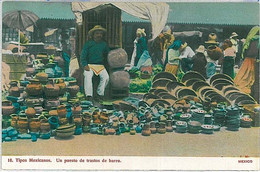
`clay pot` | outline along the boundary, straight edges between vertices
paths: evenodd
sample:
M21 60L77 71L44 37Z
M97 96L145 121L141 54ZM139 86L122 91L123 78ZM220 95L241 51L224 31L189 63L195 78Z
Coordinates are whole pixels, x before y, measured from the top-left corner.
M32 118L35 117L36 113L35 109L31 107L29 107L25 110L25 114L26 114L28 118Z
M155 126L155 122L153 120L151 123L150 121L150 126L151 134L155 134L157 131L156 127Z
M66 83L65 85L64 79L58 79L56 85L60 86L59 87L59 95L64 95L67 90L66 87Z
M40 129L41 133L48 133L50 130L50 125L48 121L49 120L45 118L45 119L40 120Z
M76 116L78 117L73 117L73 122L74 122L76 126L82 126L82 117L80 116Z
M98 124L101 123L100 118L99 112L97 113L93 115L92 114L93 122L94 123Z
M35 75L35 68L33 68L33 64L32 63L28 63L27 65L26 72L26 77L31 77Z
M11 81L10 83L9 94L10 96L19 97L20 95L20 90L18 86L17 87L18 82L16 81Z
M30 84L28 84L25 91L31 96L38 96L42 94L43 89L41 83L40 84L39 80L35 79L32 79L30 82Z
M31 132L38 132L40 129L41 124L38 118L31 118L31 120L29 124L29 128Z
M130 80L130 76L128 72L121 70L123 71L116 71L111 73L110 76L110 81L113 88L124 88L129 87Z
M36 112L36 114L41 114L43 110L43 107L41 106L35 106L34 108Z
M70 95L70 97L76 97L77 94L79 90L79 86L77 85L77 81L73 80L75 81L71 81L69 82L68 91Z
M59 95L59 91L60 89L58 85L53 82L53 80L49 80L45 87L44 88L44 92L46 97L58 97Z
M57 109L54 109L49 111L49 116L58 116L58 114Z
M150 126L147 122L146 125L145 123L142 129L142 135L145 136L150 136L151 134Z
M83 122L83 126L90 126L91 120L91 114L88 112L83 112L83 117L82 118Z
M36 74L36 79L38 79L40 83L45 84L48 82L48 74L44 73L45 72L41 72Z
M57 112L59 117L62 118L66 117L67 113L67 110L65 105L61 105L57 107Z
M166 129L165 126L166 126L164 122L159 122L159 128L157 130L158 133L161 134L165 134L166 133Z
M2 115L6 117L8 117L12 114L16 112L14 111L16 111L14 106L13 105L11 101L9 101L5 100L7 101L2 101Z
M11 117L11 127L15 128L16 130L18 127L17 123L18 119L18 115L14 114L12 114Z
M173 132L172 121L171 120L167 120L166 124L166 128L165 126L166 129L166 132Z
M49 99L45 101L45 106L44 106L47 110L51 110L51 108L57 108L60 104L60 103L59 99Z
M109 119L108 114L105 112L101 112L100 115L100 119L101 123L107 123Z
M27 133L28 127L28 118L26 117L19 117L17 122L18 128L19 133Z
M80 114L82 110L81 106L79 105L74 105L72 108L72 114L75 115Z

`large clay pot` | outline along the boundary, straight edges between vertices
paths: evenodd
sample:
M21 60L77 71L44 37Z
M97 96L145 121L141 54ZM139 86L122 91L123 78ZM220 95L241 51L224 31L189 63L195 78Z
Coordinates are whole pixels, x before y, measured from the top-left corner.
M31 77L35 75L35 68L33 68L33 64L32 63L28 63L27 65L26 72L26 77Z
M49 116L58 116L58 114L57 109L53 109L49 111Z
M8 117L12 114L15 113L15 107L13 106L11 101L9 101L5 100L7 101L2 101L2 114L4 117Z
M70 97L76 97L77 94L79 90L79 86L77 85L77 81L75 80L73 81L71 81L69 82L68 91L70 95Z
M57 107L57 112L59 117L63 118L66 117L67 113L67 110L65 105L61 105Z
M29 107L25 110L25 114L26 114L28 118L34 118L36 114L36 112L34 108L30 107Z
M67 91L66 86L64 79L60 79L62 78L56 80L57 82L56 86L57 84L59 87L59 95L64 95L66 91Z
M110 75L110 80L112 87L117 88L122 88L129 87L130 80L130 76L128 72L124 71L114 71L116 72L112 72Z
M216 61L216 60L220 59L223 55L222 51L219 47L215 46L214 47L210 47L207 49L207 53L208 55L211 59Z
M40 129L41 124L38 118L32 118L29 124L29 128L31 132L38 132Z
M10 96L19 97L20 95L20 90L17 84L19 83L16 81L11 81L10 83L9 94Z
M108 57L108 63L111 69L112 68L123 68L127 62L128 60L128 56L125 50L121 48L117 48L119 49L112 50L109 52Z
M42 95L42 91L43 89L41 83L40 84L39 80L35 79L33 79L30 81L30 85L29 83L26 88L26 92L31 96L37 96Z
M44 92L46 97L58 97L59 95L59 90L60 90L58 85L57 85L52 81L54 80L49 80L45 87L44 88Z

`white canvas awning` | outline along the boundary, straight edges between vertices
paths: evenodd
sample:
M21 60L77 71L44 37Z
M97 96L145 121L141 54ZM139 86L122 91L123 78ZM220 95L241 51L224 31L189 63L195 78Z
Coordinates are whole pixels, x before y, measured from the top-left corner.
M113 2L109 3L105 2L72 2L72 10L76 16L76 20L79 25L82 24L82 12L98 7L98 6L107 4L111 4L124 11L134 16L138 17L142 19L149 20L151 21L152 28L152 32L153 36L152 39L156 38L160 33L166 24L169 10L169 5L164 2L153 3L149 2Z

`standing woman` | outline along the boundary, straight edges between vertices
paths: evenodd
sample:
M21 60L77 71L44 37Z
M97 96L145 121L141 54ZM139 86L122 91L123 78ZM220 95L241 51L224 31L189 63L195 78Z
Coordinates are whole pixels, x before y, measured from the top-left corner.
M183 43L179 40L175 40L177 41L174 41L172 45L168 48L166 54L165 65L164 67L166 72L168 72L174 74L176 76L177 76L177 72L179 67L180 61L180 57L179 59L180 53L180 51L179 50L182 44Z
M231 41L227 39L223 42L224 57L223 62L223 73L230 76L233 80L234 78L234 67L236 54L236 50L231 46L233 45Z
M245 58L234 80L235 85L241 90L246 93L250 94L251 92L251 87L254 85L258 85L259 83L259 33L260 27L258 26L254 26L250 31L243 46L242 53L242 58ZM260 97L255 97L259 95L258 91L251 95L257 99Z
M138 28L136 32L136 39L134 41L134 48L131 60L131 67L136 66L141 56L146 49L147 51L147 45L145 37L146 36L145 29Z

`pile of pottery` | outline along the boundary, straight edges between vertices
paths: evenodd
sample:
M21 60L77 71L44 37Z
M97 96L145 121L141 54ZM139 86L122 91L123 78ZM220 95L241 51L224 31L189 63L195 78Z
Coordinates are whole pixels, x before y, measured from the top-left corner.
M67 124L67 117L68 113L65 105L69 102L76 102L83 98L84 96L78 94L79 90L79 86L78 86L75 78L69 77L63 77L63 72L58 62L44 54L39 54L35 60L27 64L26 75L24 79L19 81L11 81L6 100L2 100L3 128L7 128L11 125L20 134L22 138L32 138L33 141L36 141L38 137L45 139L49 138L53 135L52 130L57 128L58 126ZM60 123L57 125L57 120Z

